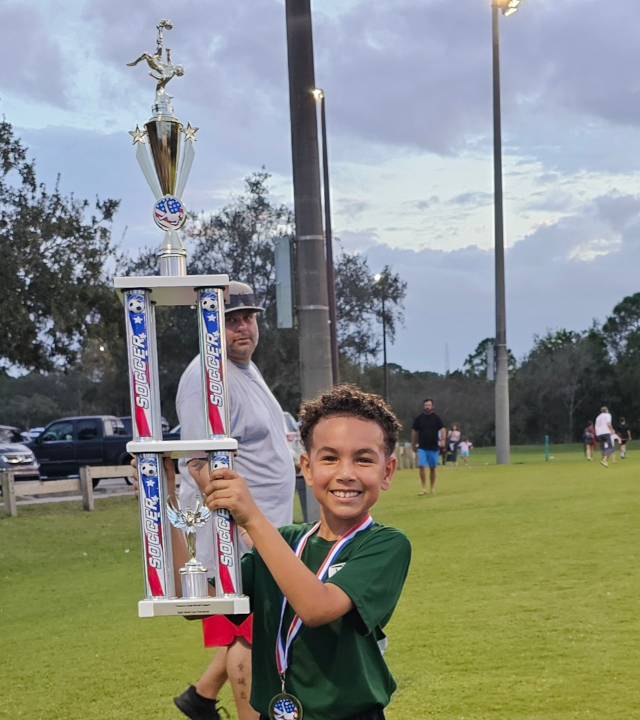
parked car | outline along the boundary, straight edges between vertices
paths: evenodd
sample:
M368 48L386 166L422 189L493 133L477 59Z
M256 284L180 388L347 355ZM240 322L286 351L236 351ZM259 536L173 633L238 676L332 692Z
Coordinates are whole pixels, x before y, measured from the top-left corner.
M45 427L36 427L28 430L22 433L23 437L28 441L34 440L44 431Z
M161 419L163 435L163 440L180 440L180 425L170 431L170 426L167 420L163 416ZM125 416L119 418L125 427L127 434L131 436L133 432L131 416Z
M131 457L126 450L126 445L131 439L123 424L116 416L87 416L63 418L50 423L38 437L26 446L33 451L40 464L40 472L44 478L77 476L81 466L120 466L129 464ZM98 484L99 480L94 480L94 487ZM129 477L124 478L130 483Z
M0 471L13 471L15 480L40 480L40 467L32 450L23 443L18 441L22 439L19 429L11 426L0 426Z
M23 441L22 433L19 428L12 426L0 425L0 442L5 443L22 443Z

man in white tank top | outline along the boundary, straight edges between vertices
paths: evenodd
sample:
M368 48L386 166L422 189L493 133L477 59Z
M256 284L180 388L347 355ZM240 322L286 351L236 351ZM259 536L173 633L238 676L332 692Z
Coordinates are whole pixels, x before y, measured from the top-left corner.
M602 457L601 462L603 466L608 467L608 457L614 453L614 437L615 432L612 425L612 417L606 406L603 406L595 421L595 431L596 437L600 444Z

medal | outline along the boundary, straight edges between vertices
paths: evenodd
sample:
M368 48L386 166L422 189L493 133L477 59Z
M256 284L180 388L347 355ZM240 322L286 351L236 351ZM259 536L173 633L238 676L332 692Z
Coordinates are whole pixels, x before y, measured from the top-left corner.
M268 712L270 720L302 720L303 716L303 710L300 702L296 697L284 691L284 678L282 678L282 685L283 691L272 699L270 703Z
M284 643L282 635L284 616L287 604L287 599L283 597L280 622L276 642L276 661L282 685L282 691L271 700L268 711L270 720L303 720L303 709L299 699L285 691L285 676L289 663L289 651L292 643L302 629L303 624L297 614L293 618ZM335 543L316 574L319 581L324 582L330 567L343 548L360 532L369 528L374 522L371 516L367 515L363 520L349 530ZM319 521L299 540L294 550L296 557L301 558L303 550L308 540L320 527Z

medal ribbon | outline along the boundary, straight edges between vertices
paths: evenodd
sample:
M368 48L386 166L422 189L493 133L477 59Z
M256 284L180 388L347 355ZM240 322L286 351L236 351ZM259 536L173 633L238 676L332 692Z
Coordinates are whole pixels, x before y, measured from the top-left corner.
M282 639L282 631L285 611L287 604L287 599L283 596L280 621L276 644L276 661L279 674L283 679L287 669L290 647L302 628L303 624L297 613L293 618L284 643ZM374 522L372 516L368 514L365 518L339 538L330 551L315 576L323 583L330 566L345 546L359 533L369 528ZM320 527L320 521L300 539L294 549L295 556L300 558L308 540Z

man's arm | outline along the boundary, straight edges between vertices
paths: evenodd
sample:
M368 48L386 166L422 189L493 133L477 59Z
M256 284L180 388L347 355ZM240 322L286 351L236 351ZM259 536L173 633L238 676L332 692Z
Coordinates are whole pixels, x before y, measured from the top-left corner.
M440 446L442 447L446 447L446 443L447 431L445 427L444 426L439 430L440 436Z
M412 433L411 437L412 447L414 453L417 452L418 446L418 433L416 430L412 429Z
M232 470L221 469L210 472L211 481L205 491L209 509L226 508L231 512L236 522L246 530L261 557L289 603L306 626L315 627L330 623L350 611L355 605L346 593L335 585L322 583L294 553L275 527L270 523L254 502L244 479Z

